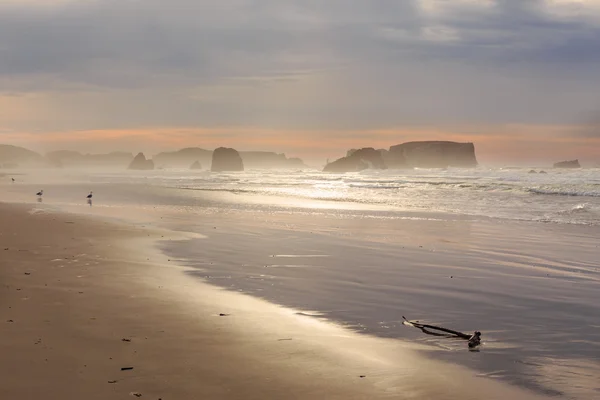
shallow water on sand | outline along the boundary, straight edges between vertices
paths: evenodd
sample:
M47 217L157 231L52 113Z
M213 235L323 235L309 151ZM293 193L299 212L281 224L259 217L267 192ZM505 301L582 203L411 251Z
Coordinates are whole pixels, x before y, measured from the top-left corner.
M304 230L311 224L287 217L266 217L264 222L244 222L241 216L234 222L222 219L210 221L216 225L193 228L208 236L205 240L164 244L164 249L170 256L183 258L198 270L192 274L219 286L251 294L300 310L317 317L331 319L363 333L422 342L431 346L432 356L467 365L488 376L567 398L592 398L598 395L600 371L600 273L596 259L598 252L596 230L533 229L526 224L512 223L507 226L487 226L467 221L445 222L402 221L386 224L376 221L341 219L324 222L335 226L328 233ZM463 331L482 330L484 344L478 353L468 352L465 341L429 336L402 324L402 316ZM368 238L360 237L363 231L371 232ZM577 246L577 255L570 251Z
M552 224L514 216L541 215L548 210L576 207L583 196L521 194L492 193L484 203L470 194L446 199L445 205L471 200L475 213L400 207L348 199L304 198L218 190L191 190L167 183L172 172L132 181L131 175L59 177L44 180L45 198L37 205L40 210L61 209L123 219L137 223L205 234L206 239L161 243L163 250L171 257L196 268L192 275L229 290L246 292L321 318L330 319L363 333L427 344L431 356L470 366L481 375L529 387L559 398L574 399L600 399L600 227L592 221L599 197L587 196L587 210L572 213L577 218L587 218L585 225L576 220L560 221L565 216L556 211L549 214L561 216ZM464 341L427 336L418 330L402 325L402 316L463 331L482 330L484 343L479 352L469 352ZM4 186L3 200L36 202L30 193L41 188L38 182ZM524 201L536 203L533 213L514 211L513 217L500 217ZM422 203L433 202L431 195L450 196L461 188L443 189L421 197ZM568 179L526 176L516 186L541 185L543 179ZM85 194L94 189L94 206L85 205ZM499 205L497 213L488 212L495 203ZM501 203L505 197L514 203Z

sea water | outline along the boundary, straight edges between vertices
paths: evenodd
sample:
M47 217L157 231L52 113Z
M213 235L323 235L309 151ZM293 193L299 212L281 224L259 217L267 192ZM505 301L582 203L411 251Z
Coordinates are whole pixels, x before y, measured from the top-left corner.
M196 191L238 195L234 202L238 208L248 204L254 207L261 204L298 208L356 209L388 212L388 217L394 217L394 213L418 212L441 213L451 216L463 216L556 223L592 225L600 225L600 169L550 170L545 173L529 173L530 169L512 168L504 169L500 168L451 169L373 170L338 175L312 170L278 170L274 171L254 170L237 173L220 173L181 171L157 171L141 174L125 174L121 173L95 177L99 181L138 183ZM222 196L222 203L230 203L230 197Z

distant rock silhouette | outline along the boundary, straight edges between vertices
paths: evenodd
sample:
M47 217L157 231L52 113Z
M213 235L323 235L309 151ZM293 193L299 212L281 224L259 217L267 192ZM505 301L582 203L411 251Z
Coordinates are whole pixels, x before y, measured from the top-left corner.
M423 168L474 167L478 165L475 154L474 144L443 141L421 141L417 142L409 142L393 146L389 150L381 149L365 148L358 150L352 149L347 152L347 156L326 165L324 172L341 172L358 171L368 168Z
M527 173L531 174L535 174L538 173L534 170L531 170Z
M42 167L53 166L44 157L37 153L22 147L0 144L0 168L6 168L6 169L22 167Z
M248 151L240 153L245 168L267 169L272 168L302 168L306 166L302 160L298 158L287 158L285 154L265 151Z
M195 161L190 167L191 170L201 170L202 168L202 166L200 162L199 161Z
M191 164L197 161L206 166L210 165L212 155L212 151L196 147L190 147L171 152L162 152L155 155L152 158L156 164L168 168L189 168Z
M236 150L231 148L220 147L214 150L212 158L211 171L215 172L228 171L243 171L244 167L242 159L240 155Z
M134 157L131 153L125 152L112 152L104 154L82 154L76 151L64 150L58 150L46 154L46 158L51 161L65 167L105 167L110 166L120 168L125 168L131 163Z
M162 152L157 154L152 158L156 164L169 168L188 168L193 163L197 161L206 167L211 165L213 151L195 147L190 147L171 152ZM298 158L287 158L285 154L265 151L248 151L239 153L245 168L269 169L272 168L304 168L306 166L302 160Z
M361 148L363 149L349 151L347 156L327 164L324 168L323 172L333 172L338 173L359 171L370 168L377 169L386 169L387 167L384 162L381 152L372 148Z
M152 160L147 160L142 152L138 153L130 164L128 168L128 169L135 170L153 170L154 168L154 164Z
M76 151L66 150L56 150L58 151L54 151L47 153L46 154L46 158L58 162L62 162L69 159L73 159L77 158L82 157L82 154Z
M425 168L469 167L474 167L478 165L475 154L474 143L462 143L446 141L418 141L404 143L399 145L391 146L387 155L383 155L389 168L395 168L411 167Z
M577 158L574 160L558 162L553 165L554 168L581 168L580 164Z
M539 174L547 174L547 172L543 170L539 171Z

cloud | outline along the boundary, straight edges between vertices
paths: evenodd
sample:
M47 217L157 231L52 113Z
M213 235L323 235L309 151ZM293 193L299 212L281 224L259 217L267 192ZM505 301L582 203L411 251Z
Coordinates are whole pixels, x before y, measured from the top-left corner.
M445 60L511 62L518 58L525 61L559 60L573 62L598 61L599 26L578 15L565 17L548 11L561 7L542 0L459 0L451 2L435 0L362 2L358 1L242 0L223 2L201 0L145 1L100 0L79 2L63 2L51 8L31 5L0 7L0 34L5 38L0 65L0 77L38 76L40 83L51 78L65 83L114 87L135 87L153 85L183 85L198 84L236 75L263 75L273 70L320 68L324 65L375 64L379 62L402 63L406 56L435 58Z
M142 0L99 0L46 2L30 0L26 2L3 2L0 8L0 102L17 112L0 111L0 125L28 132L74 131L96 129L132 129L142 126L250 126L271 129L376 130L405 126L441 127L456 124L534 124L569 123L577 113L598 109L600 95L592 83L600 81L600 15L597 1L525 0L408 0L404 1L314 0Z

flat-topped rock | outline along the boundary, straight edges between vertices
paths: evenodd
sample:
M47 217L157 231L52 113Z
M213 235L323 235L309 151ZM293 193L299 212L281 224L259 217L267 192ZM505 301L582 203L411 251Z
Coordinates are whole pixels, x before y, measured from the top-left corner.
M242 159L239 153L235 149L229 148L221 147L214 150L212 157L211 171L215 172L230 171L243 171L244 167Z
M558 162L553 165L554 168L581 168L581 166L577 158L574 160Z
M463 143L447 141L416 141L404 143L399 145L391 146L385 160L390 168L416 167L421 168L474 167L478 165L475 153L474 143Z

